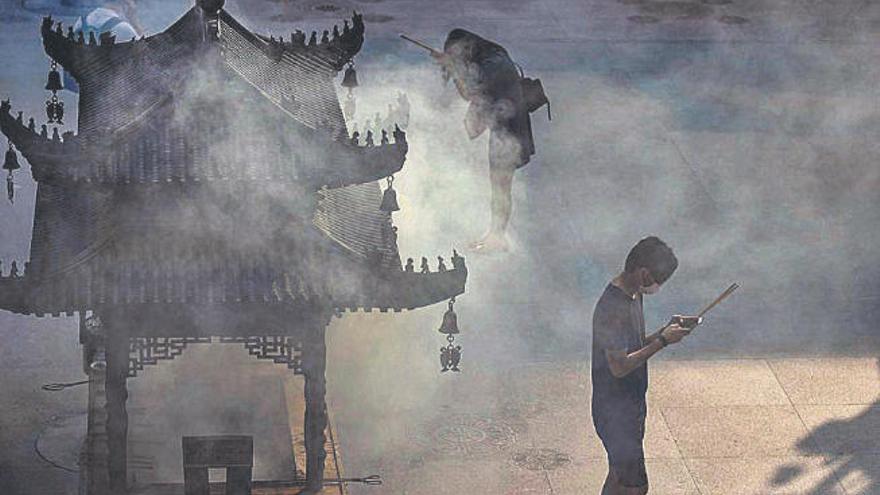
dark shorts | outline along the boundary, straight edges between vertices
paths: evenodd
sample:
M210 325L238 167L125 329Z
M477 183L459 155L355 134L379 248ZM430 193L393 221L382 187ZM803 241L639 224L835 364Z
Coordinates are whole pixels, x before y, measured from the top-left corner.
M616 416L597 421L595 425L598 434L607 452L609 465L621 484L626 487L642 487L648 485L644 458L643 443L645 428L645 416Z

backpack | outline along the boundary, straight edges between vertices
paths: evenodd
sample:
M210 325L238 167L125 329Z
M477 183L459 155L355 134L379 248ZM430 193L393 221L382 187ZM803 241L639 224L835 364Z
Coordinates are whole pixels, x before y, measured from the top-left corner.
M524 102L529 113L532 113L546 104L547 105L548 119L552 121L550 102L544 91L541 80L536 78L529 78L524 76L522 68L517 65L519 69L521 78L520 81L522 92Z

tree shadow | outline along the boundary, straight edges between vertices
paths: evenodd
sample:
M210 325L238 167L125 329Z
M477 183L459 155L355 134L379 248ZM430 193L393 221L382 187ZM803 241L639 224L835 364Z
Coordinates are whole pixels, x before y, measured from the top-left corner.
M867 451L859 446L837 444L834 439L856 439L857 444L863 442L869 445L880 440L864 437L875 431L880 413L880 397L871 404L867 405L857 416L839 420L830 420L809 432L807 436L797 442L798 453L807 456L821 456L824 460L825 465L830 466L830 472L814 487L803 494L808 495L824 495L836 492L839 482L850 475L859 475L863 481L860 492L865 494L880 493L880 471L878 461L874 459L877 455L874 450ZM773 485L779 487L788 485L804 472L803 467L789 464L777 468L772 481ZM880 370L880 358L876 363Z

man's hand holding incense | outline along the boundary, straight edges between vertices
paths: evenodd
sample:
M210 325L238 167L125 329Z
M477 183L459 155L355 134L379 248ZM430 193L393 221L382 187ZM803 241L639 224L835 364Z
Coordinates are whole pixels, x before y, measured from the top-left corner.
M672 323L662 330L659 334L670 344L680 342L682 339L690 334L691 329L675 323Z

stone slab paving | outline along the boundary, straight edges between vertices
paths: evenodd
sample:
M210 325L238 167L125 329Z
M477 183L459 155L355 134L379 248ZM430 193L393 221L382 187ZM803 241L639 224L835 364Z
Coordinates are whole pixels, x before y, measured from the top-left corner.
M815 448L819 453L832 455L871 454L880 454L880 405L839 405L805 406L796 406L799 414L810 431L810 443L805 442L803 448Z
M766 457L792 455L797 453L797 443L807 432L796 411L790 406L730 406L724 407L662 408L661 412L667 423L684 457L688 458L745 457Z
M810 358L794 358L790 359L772 359L767 362L793 403L799 405L846 404L868 404L874 402L880 395L880 366L872 365L878 360L870 358L840 358L829 360Z
M837 458L833 457L829 458L829 463L837 473L841 484L847 494L874 494L880 491L878 487L878 479L880 479L880 456L876 455L856 455Z
M877 360L844 358L657 361L653 366L645 447L652 493L716 495L738 494L873 495L880 493L880 394L870 378L877 368ZM419 397L420 405L395 413L395 420L409 423L411 429L424 431L389 444L387 439L378 439L374 451L345 449L347 440L359 434L343 408L340 436L347 469L381 473L386 482L386 493L598 494L608 466L600 443L593 430L589 413L590 384L584 363L535 363L505 372L472 370L439 388L431 397ZM800 379L798 369L805 373L810 369L828 385L848 389L832 392L813 381ZM379 493L376 489L352 486L352 495ZM370 440L362 436L357 443L369 446ZM437 406L434 396L440 399L448 405ZM821 402L817 404L798 404L794 401Z
M792 495L842 495L846 493L839 484L833 470L824 465L824 459L816 457L791 457L760 457L745 459L737 458L721 459L717 458L685 459L686 464L701 493L707 494ZM872 494L877 492L868 491L863 493ZM873 489L877 490L876 481Z
M773 406L790 405L786 395L766 361L758 359L695 361L662 361L651 364L651 386L648 393L652 403L661 407L703 407L749 405Z

